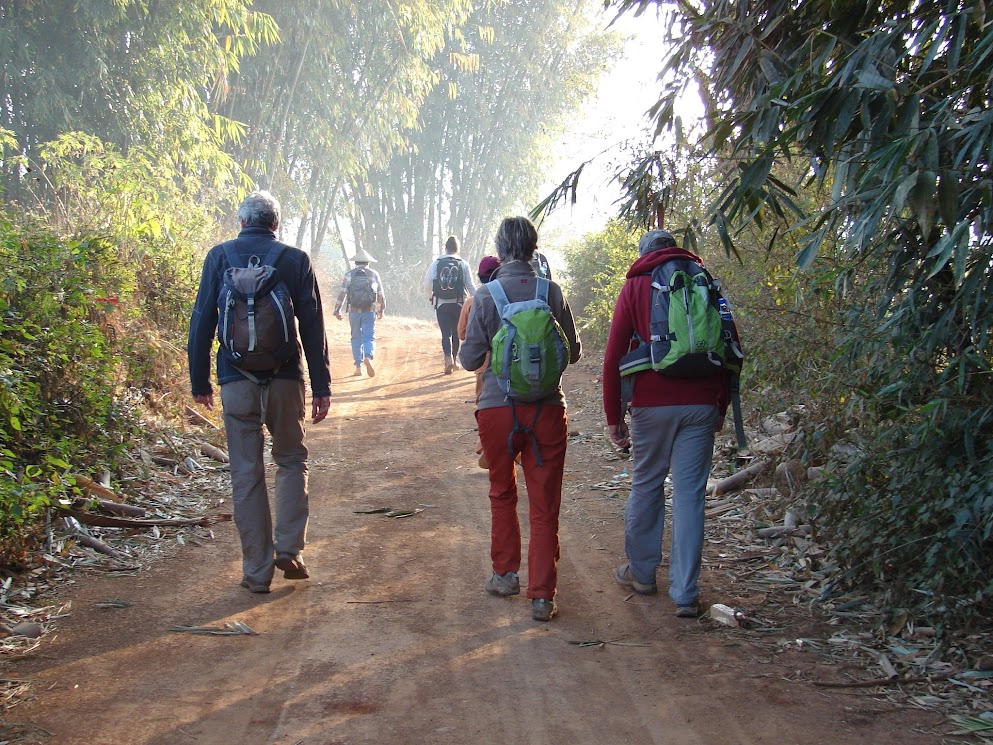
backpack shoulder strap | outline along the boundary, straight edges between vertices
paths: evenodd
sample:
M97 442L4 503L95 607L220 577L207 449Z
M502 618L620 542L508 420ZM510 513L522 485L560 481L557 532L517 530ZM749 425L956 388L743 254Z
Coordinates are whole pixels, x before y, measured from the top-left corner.
M274 267L281 257L287 246L281 242L277 241L267 255L263 263L265 265Z
M536 295L536 299L548 304L549 291L550 287L550 283L548 279L542 277L538 277L537 280Z
M498 313L502 315L503 309L509 304L509 300L503 287L499 279L487 283L486 287L488 288L496 306Z
M237 268L242 266L242 261L238 253L235 249L232 242L227 241L222 244L223 251L230 267L234 267Z

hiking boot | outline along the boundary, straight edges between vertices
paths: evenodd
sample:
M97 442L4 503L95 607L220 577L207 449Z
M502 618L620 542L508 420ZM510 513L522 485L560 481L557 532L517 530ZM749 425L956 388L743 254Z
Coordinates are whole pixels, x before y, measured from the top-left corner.
M625 564L618 566L615 570L615 581L619 584L630 589L639 594L646 595L657 594L657 585L653 582L648 584L637 581L634 577L630 568L630 564Z
M373 366L372 359L367 356L364 361L367 374L371 378L375 376L375 370Z
M253 593L262 594L266 594L270 592L270 588L268 585L252 583L247 578L243 578L240 585Z
M700 614L700 610L701 610L699 601L694 601L692 604L678 605L675 614L677 617L684 618L697 618Z
M495 571L485 584L485 589L488 593L499 596L505 597L520 594L520 589L519 578L517 572L508 572L502 575L498 574Z
M354 370L352 374L352 376L361 376L362 374L362 370L361 366L362 365L356 364Z
M532 619L536 621L546 622L551 620L557 613L557 606L554 599L536 598L531 601L532 613Z
M288 553L280 553L276 555L275 566L283 571L285 579L290 580L300 580L309 578L309 573L302 559L298 556Z
M446 356L445 361L445 366L444 371L445 375L450 375L454 372L455 368L455 364L454 359L450 356Z

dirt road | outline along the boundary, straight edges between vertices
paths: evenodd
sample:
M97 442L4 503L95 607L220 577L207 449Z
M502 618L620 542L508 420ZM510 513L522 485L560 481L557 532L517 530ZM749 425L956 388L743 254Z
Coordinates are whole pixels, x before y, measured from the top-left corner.
M34 681L33 698L16 708L16 719L35 723L53 735L43 742L152 745L206 743L321 745L353 743L467 743L716 745L754 743L837 745L936 742L919 729L936 721L859 693L813 688L809 679L828 676L817 657L790 646L790 629L780 635L782 644L702 620L675 619L668 598L632 597L612 582L612 567L622 559L623 494L589 490L625 466L604 458L594 359L567 373L571 429L581 433L570 446L562 514L559 616L549 624L533 623L525 597L493 598L481 589L489 572L487 478L476 465L472 374L442 375L438 331L427 323L388 318L381 324L376 378L352 378L345 325L330 320L334 382L332 415L310 431L312 515L306 558L313 578L287 583L278 571L271 595L253 595L241 588L238 544L231 522L215 525L215 542L190 547L135 577L81 576L66 597L74 605L43 654L23 663L17 673ZM248 624L258 636L201 636L168 632L173 625L214 626L235 620ZM713 602L728 596L720 572L707 571L703 579L704 599ZM402 519L356 512L381 507L424 510ZM107 598L123 598L131 607L107 613L95 604Z

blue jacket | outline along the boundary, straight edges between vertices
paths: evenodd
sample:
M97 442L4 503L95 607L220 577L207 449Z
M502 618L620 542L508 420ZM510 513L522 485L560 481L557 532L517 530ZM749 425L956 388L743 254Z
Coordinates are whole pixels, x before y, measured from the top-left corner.
M298 248L287 246L275 267L291 295L298 324L298 353L279 368L276 378L304 380L301 353L306 357L313 395L317 397L330 396L330 367L320 292L309 255ZM205 259L198 292L191 318L188 342L188 355L192 392L193 396L211 394L213 390L210 379L210 355L217 329L218 318L217 297L224 271L229 267L222 244L210 249ZM242 229L237 238L230 242L244 261L243 267L254 254L263 260L277 241L273 230L260 226L249 226ZM247 379L225 359L217 355L217 379L220 384Z

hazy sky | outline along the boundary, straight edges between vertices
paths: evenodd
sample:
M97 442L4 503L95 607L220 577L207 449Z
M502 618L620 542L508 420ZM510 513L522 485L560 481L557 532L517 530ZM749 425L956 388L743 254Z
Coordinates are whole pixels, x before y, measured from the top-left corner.
M548 174L540 196L544 197L585 159L596 158L585 169L580 178L580 194L576 205L560 207L546 220L542 228L547 240L573 238L599 228L617 210L612 204L619 196L618 188L607 184L622 153L619 146L627 139L644 138L647 128L644 114L657 99L658 87L655 80L661 65L661 53L656 46L660 36L654 14L651 10L638 19L627 16L613 26L631 39L624 45L624 57L602 76L598 91L587 104L583 112L560 140L553 167Z
M663 35L653 9L637 18L628 13L613 26L631 39L624 46L624 54L602 78L597 92L586 105L583 113L561 139L553 165L548 174L539 196L543 198L583 161L596 157L581 174L578 204L561 206L546 219L541 228L542 246L555 253L561 245L600 228L617 210L616 201L620 194L616 185L608 183L619 161L625 159L620 144L629 139L645 141L650 131L644 114L658 100L659 88L656 79L663 57L660 42ZM691 98L685 102L684 121L694 119L702 105ZM612 16L604 17L605 25Z

